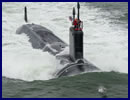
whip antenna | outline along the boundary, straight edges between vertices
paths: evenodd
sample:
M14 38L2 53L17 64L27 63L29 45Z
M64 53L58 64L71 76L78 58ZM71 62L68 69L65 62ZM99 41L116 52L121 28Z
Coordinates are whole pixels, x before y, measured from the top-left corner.
M77 17L79 21L80 13L79 15L80 6L79 2L77 2L77 6L78 12Z
M76 12L75 13L75 8L73 6L73 22L75 20L75 16Z
M27 7L25 5L24 12L24 19L26 23L28 23L27 12Z

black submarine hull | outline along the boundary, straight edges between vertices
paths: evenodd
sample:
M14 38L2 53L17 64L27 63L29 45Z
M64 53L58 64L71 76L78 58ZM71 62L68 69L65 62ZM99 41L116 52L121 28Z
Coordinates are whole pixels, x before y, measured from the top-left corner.
M60 64L64 66L65 67L63 67L57 71L54 75L56 76L54 77L70 76L79 74L92 71L97 71L100 69L98 68L85 59L79 59L75 61L72 60L69 54L60 55L61 52L64 51L65 48L68 47L68 44L67 44L54 34L53 32L46 28L40 25L32 24L26 24L17 29L16 33L19 34L25 33L29 38L29 42L31 43L33 48L37 49L41 49L45 52L49 52L51 54L56 57L56 59L60 60Z

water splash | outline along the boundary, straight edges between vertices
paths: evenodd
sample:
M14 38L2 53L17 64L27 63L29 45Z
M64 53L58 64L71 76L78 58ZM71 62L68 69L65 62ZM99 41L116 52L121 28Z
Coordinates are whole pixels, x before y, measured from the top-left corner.
M59 65L59 62L52 56L46 52L43 53L42 50L37 50L32 48L31 44L28 42L28 38L25 34L20 35L16 35L15 32L17 28L24 24L23 15L23 10L24 6L27 6L29 11L28 12L29 22L32 22L40 24L46 27L46 26L50 29L58 36L63 40L68 43L69 39L69 34L68 29L70 26L69 20L67 20L68 17L71 13L72 8L75 3L56 3L56 6L52 6L53 4L54 3L49 3L44 3L7 3L2 3L2 7L5 9L2 9L2 76L6 76L6 77L19 79L26 80L44 80L48 79L53 78L53 74L57 69ZM97 66L104 71L110 71L114 70L115 71L128 73L128 29L125 28L120 25L111 22L114 20L107 18L102 17L107 14L109 17L110 13L108 12L103 12L98 8L94 8L87 6L86 7L84 3L82 3L81 9L81 18L84 22L84 50L85 58L96 65ZM39 15L40 16L35 16L35 15Z

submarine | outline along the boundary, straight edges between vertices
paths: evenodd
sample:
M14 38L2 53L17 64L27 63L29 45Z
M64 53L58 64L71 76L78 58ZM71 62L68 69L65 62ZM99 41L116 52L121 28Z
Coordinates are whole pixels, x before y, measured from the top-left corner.
M27 11L27 7L24 8L24 19L26 23L26 24L23 25L16 30L16 34L25 34L29 37L29 41L34 49L42 49L43 52L48 52L58 60L59 60L62 67L57 70L54 74L54 75L56 78L66 76L71 76L94 71L99 71L100 69L90 62L84 58L83 47L83 23L80 19L80 5L78 1L77 4L77 17L75 8L73 8L72 13L72 17L69 17L70 20L72 24L69 29L69 44L66 43L57 36L50 30L43 26L35 24L34 23L30 24L28 22ZM69 54L62 54L62 52L68 47L69 49Z

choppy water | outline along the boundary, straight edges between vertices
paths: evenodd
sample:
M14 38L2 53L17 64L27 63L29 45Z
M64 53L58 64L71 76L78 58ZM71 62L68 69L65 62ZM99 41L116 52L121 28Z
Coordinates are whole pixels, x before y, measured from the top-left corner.
M71 24L68 19L72 12L71 9L77 4L74 2L65 2L53 3L45 2L47 3L42 2L38 3L2 3L2 77L2 96L5 97L67 97L92 97L90 98L102 97L102 95L98 93L98 88L103 85L107 90L107 97L128 97L128 3L113 2L105 3L106 2L98 3L99 2L93 3L81 3L81 18L84 22L84 51L85 57L92 63L99 67L103 72L85 73L87 74L57 79L49 80L53 78L53 74L59 66L59 62L52 56L46 52L45 54L40 50L33 49L31 45L28 41L28 37L24 34L20 35L15 34L16 29L24 23L23 16L23 10L24 6L28 6L29 20L30 23L36 23L45 26L51 30L63 40L68 43L69 39L68 31ZM116 72L110 72L114 70ZM43 81L47 80L49 81Z
M49 98L101 98L105 96L103 95L101 95L98 91L101 86L105 87L107 91L108 92L104 95L108 98L128 98L128 75L126 74L121 74L113 72L104 72L98 73L94 72L96 73L89 73L72 77L68 77L51 80L45 81L38 81L26 82L24 81L11 79L5 78L2 79L3 83L2 87L3 87L2 91L3 97L13 97L26 98L30 97L37 98L44 98L42 97Z

